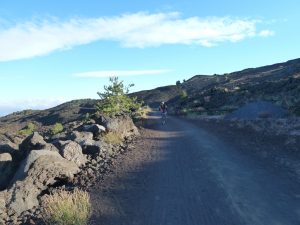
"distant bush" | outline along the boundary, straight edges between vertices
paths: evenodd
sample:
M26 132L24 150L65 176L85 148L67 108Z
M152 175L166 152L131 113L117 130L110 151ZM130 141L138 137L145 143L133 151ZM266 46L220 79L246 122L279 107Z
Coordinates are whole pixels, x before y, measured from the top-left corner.
M75 190L74 192L60 191L52 195L47 196L44 203L45 206L43 212L43 217L46 224L53 225L86 225L91 212L90 198L88 193L80 190Z
M21 135L28 136L32 134L33 134L33 133L35 129L35 125L31 122L29 122L24 129L19 130L19 132L17 132Z
M52 128L51 131L52 135L55 135L63 131L64 128L62 124L60 123L55 123Z
M180 86L181 82L179 80L177 81L176 82L176 86Z
M98 92L98 94L101 99L101 100L96 106L98 112L112 115L122 113L130 113L138 110L142 105L142 103L138 102L136 98L134 97L129 97L128 95L130 86L131 87L135 85L131 84L128 87L124 86L123 81L119 81L117 77L111 77L110 80L111 84L107 86L104 86L104 93L102 93Z
M84 121L89 121L91 118L91 114L90 113L86 113L84 117Z
M181 98L184 99L188 97L187 91L185 90L181 90L180 95Z
M104 141L107 143L115 145L121 144L123 140L122 139L119 134L118 134L115 132L109 132L103 136Z
M28 110L16 111L18 112L13 112L12 115L18 115L21 116L19 115L24 116L29 115L33 113L38 111L39 110L26 109Z

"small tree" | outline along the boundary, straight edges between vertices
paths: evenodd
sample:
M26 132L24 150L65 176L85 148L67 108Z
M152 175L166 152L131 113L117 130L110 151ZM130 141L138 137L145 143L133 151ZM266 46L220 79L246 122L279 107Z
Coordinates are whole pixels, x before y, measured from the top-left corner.
M176 82L176 86L180 86L181 82L179 80L177 81Z
M111 85L105 86L104 87L104 92L102 93L98 92L97 95L98 94L101 100L97 105L96 107L98 112L109 114L129 113L138 110L141 106L142 104L138 102L136 98L134 97L128 97L129 89L135 85L131 84L128 86L124 86L123 81L119 81L118 77L111 77L110 80Z

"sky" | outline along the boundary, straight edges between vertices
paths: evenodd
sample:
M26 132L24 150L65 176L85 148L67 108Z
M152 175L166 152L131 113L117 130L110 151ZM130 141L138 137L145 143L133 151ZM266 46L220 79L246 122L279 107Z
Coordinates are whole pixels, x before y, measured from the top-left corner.
M273 1L269 0L186 0L188 1L176 0L171 1L161 0L144 1L140 0L112 0L108 1L96 0L14 0L6 1L2 0L0 6L0 116L16 111L26 109L41 109L48 108L69 100L85 98L98 98L97 92L103 90L103 85L108 84L109 76L118 76L126 84L135 83L131 91L150 89L160 86L174 84L179 80L188 79L197 74L209 75L227 73L253 67L257 67L299 58L300 48L300 12L300 0Z

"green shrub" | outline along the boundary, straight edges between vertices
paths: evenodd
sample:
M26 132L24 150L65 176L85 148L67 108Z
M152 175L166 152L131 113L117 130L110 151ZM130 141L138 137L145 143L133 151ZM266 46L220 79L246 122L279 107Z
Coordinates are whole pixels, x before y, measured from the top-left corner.
M187 91L185 90L181 90L180 95L181 99L184 99L188 97Z
M88 193L80 190L75 190L74 192L60 191L52 195L47 196L45 199L44 204L43 217L46 224L53 225L86 225L89 217L91 213L91 209L90 198Z
M18 134L22 135L27 136L31 135L34 131L35 129L35 125L31 122L29 122L26 126L26 127L18 131Z
M55 123L52 128L51 131L52 135L55 135L63 131L64 128L62 124L60 123Z
M132 84L127 87L124 86L123 81L119 81L117 77L111 77L110 80L111 84L107 86L104 86L104 93L102 93L98 92L98 94L101 99L101 100L96 106L98 112L106 114L113 115L121 113L130 113L139 109L142 105L142 103L139 103L136 98L128 96L129 90L129 88L133 86L133 84Z

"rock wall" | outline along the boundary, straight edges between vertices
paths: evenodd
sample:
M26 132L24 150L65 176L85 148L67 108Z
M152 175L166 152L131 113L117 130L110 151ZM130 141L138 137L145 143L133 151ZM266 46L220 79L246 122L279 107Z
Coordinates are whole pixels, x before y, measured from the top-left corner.
M90 175L107 169L110 158L115 156L122 148L122 144L119 146L114 146L110 143L106 143L103 137L108 132L113 132L121 137L123 141L129 140L138 135L139 133L131 118L125 115L114 117L101 117L86 122L80 121L76 121L69 124L65 124L66 129L58 135L50 137L43 136L36 132L29 136L18 145L16 145L7 140L0 140L0 167L1 171L0 180L0 186L3 190L0 194L0 224L20 224L18 217L27 211L38 207L40 203L39 199L44 191L58 182L72 182L86 185L91 182ZM89 179L79 178L80 174Z

